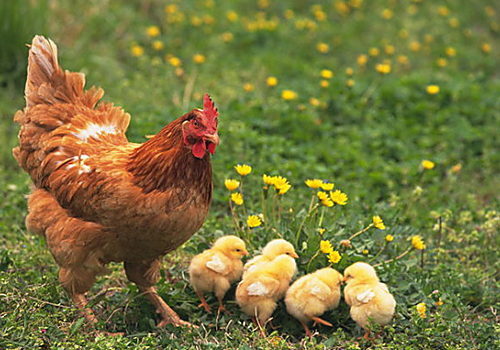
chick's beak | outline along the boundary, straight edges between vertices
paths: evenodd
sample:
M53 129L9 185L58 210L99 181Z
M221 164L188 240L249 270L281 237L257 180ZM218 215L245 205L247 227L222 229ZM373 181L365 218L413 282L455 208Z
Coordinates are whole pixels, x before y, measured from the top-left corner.
M299 258L299 256L294 252L293 251L290 255L291 257L295 259Z
M244 256L250 255L249 254L249 252L247 250L243 250L242 252Z

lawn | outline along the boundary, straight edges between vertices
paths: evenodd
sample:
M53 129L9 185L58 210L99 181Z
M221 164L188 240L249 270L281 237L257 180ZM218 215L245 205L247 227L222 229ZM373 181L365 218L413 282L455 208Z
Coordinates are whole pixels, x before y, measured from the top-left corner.
M497 2L402 0L269 1L162 0L124 1L22 0L17 8L8 1L0 5L0 17L6 25L0 28L1 55L0 82L0 189L3 200L0 204L0 349L477 349L500 349L500 176L500 64L500 7ZM214 199L205 225L181 248L165 257L158 291L183 318L199 326L195 329L155 328L158 318L151 306L126 279L120 264L111 264L112 274L100 277L88 296L100 320L97 330L125 333L115 337L97 335L81 318L57 280L58 270L42 238L27 231L24 222L30 181L10 154L17 141L17 127L11 117L22 107L27 45L34 34L45 34L58 43L61 67L86 74L87 87L98 85L107 92L103 99L121 106L133 116L127 137L139 143L185 112L202 105L203 93L209 93L219 109L220 144L212 160L214 171ZM293 243L298 253L298 276L329 265L341 272L355 260L374 264L382 281L387 283L397 302L395 321L374 341L358 340L363 333L350 318L346 302L324 316L334 327L317 326L314 339L305 338L301 325L287 314L281 301L272 319L277 328L262 338L235 302L233 287L224 300L232 315L205 314L186 276L190 259L224 234L236 234L243 238L254 255L271 239L282 237ZM331 197L336 189L349 196L345 205L318 199L319 190ZM263 175L284 177L291 186L279 187L263 182ZM333 190L317 188L306 180L316 179L335 184ZM337 255L333 257L320 251L320 241L329 241ZM243 176L236 172L237 163L252 166L251 174ZM252 214L264 220L258 227L248 228L247 219ZM225 185L226 178L240 181L241 185L231 192ZM381 216L385 230L373 226L373 216ZM242 193L243 205L231 201L231 193ZM209 295L208 302L215 306L216 298Z

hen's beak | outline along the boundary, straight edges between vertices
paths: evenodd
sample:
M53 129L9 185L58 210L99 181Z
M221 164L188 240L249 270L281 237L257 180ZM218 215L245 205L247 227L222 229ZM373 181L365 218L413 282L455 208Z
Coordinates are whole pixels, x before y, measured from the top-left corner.
M205 142L206 141L210 142L216 145L220 144L219 143L219 137L217 132L213 133L215 134L208 134L204 135Z

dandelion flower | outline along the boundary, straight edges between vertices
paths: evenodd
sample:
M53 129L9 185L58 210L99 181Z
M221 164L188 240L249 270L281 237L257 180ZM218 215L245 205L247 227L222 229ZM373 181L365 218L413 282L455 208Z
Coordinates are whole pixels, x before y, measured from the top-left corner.
M319 52L323 54L324 54L328 53L330 49L329 45L323 42L319 42L316 47Z
M327 207L332 207L334 206L334 202L329 198L326 199L321 201L322 204Z
M357 64L360 66L364 66L366 65L368 60L368 56L366 55L362 54L357 57Z
M321 70L320 74L323 79L331 79L333 77L333 73L332 71L327 69L322 69L324 70Z
M231 32L223 32L221 36L223 41L227 43L231 42L232 40L233 42L234 36Z
M320 243L320 251L323 253L328 254L332 252L333 252L333 248L330 241L325 240L321 240Z
M330 196L332 201L340 205L346 205L348 198L348 196L344 193L339 190L337 190L333 192L330 192Z
M327 88L329 85L329 81L327 80L321 80L320 85L322 88Z
M352 88L355 84L355 80L351 79L348 79L346 83L346 85L350 88Z
M271 176L264 174L263 176L263 180L266 185L270 186L274 184L274 178L275 177Z
M233 179L225 179L225 184L226 188L230 191L234 191L236 189L240 186L240 181Z
M462 166L460 163L455 165L451 168L451 172L455 174L459 172L460 172L461 168L462 170Z
M262 225L262 222L260 218L256 215L250 215L247 220L247 224L250 228L254 228Z
M305 184L309 187L313 189L315 189L320 188L323 183L324 182L320 179L309 179L305 181Z
M435 95L439 93L440 89L441 88L437 85L428 85L426 89L427 93L431 95Z
M426 304L422 302L416 305L416 309L418 313L420 318L425 318L426 316Z
M378 48L374 47L370 48L368 52L370 56L374 56L372 57L378 56L380 52Z
M289 182L280 183L282 182L278 182L274 184L274 188L275 187L277 191L278 189L278 194L281 195L285 194L291 187L291 184L287 183Z
M142 46L138 45L133 45L131 48L131 52L134 57L139 57L143 55L144 54L144 50Z
M380 216L373 216L373 225L377 228L381 230L384 230L386 228L383 222L383 221Z
M273 87L277 85L278 83L278 79L276 77L272 76L271 76L266 79L266 84L271 87Z
M237 171L239 175L244 176L245 176L251 173L252 169L252 167L248 165L241 165L239 164L235 166L235 170Z
M146 31L147 35L151 37L156 37L160 35L160 30L158 26L156 26L152 25L154 26L149 26Z
M347 248L352 248L352 245L350 240L346 239L345 239L340 242L340 245L341 243L342 247Z
M250 83L246 83L243 85L243 89L247 92L252 92L254 89L254 85Z
M447 59L445 58L439 58L436 62L437 65L442 68L443 67L445 67L448 63Z
M394 239L394 237L392 235L388 234L385 236L385 240L388 242L392 242Z
M231 200L237 205L242 205L243 203L243 197L241 193L237 192L231 194Z
M154 49L158 51L162 50L164 46L163 42L159 40L155 40L152 45Z
M204 55L200 54L195 54L193 57L193 62L197 64L202 64L206 61L206 57Z
M226 15L228 20L231 22L236 22L238 19L238 14L234 11L228 11Z
M328 258L329 262L333 263L334 264L338 263L341 259L342 258L339 252L337 251L333 251L328 254Z
M419 235L418 235L411 237L411 242L413 247L418 250L424 250L426 247L425 243L423 241Z
M324 182L322 182L320 186L324 191L329 191L333 190L334 186L335 186L334 183Z
M316 98L315 97L311 97L309 100L309 102L312 106L316 107L320 105L320 101Z
M423 160L421 163L421 165L424 169L429 170L433 169L435 167L435 163L429 160Z
M416 52L420 51L421 47L421 44L417 41L412 41L410 44L410 50Z
M449 57L453 57L456 56L456 50L452 47L447 47L446 49L446 53Z
M363 249L362 252L362 254L367 255L369 254L369 250L367 249Z
M381 74L386 74L390 73L391 69L391 65L389 64L385 64L381 63L376 65L376 70Z
M297 93L291 90L283 90L281 95L282 99L287 100L292 100L297 99L298 95Z
M395 48L394 46L389 44L390 45L386 45L384 49L387 54L389 55L393 55L395 52Z
M486 53L490 53L491 51L491 45L487 43L483 43L481 47L483 52Z
M329 199L328 195L327 193L322 191L318 191L317 194L318 197L320 201L324 201Z
M390 9L386 8L382 11L382 17L387 20L392 18L393 17L393 13Z
M318 233L321 235L323 235L326 230L325 228L318 228Z
M354 72L353 68L349 67L347 67L345 71L346 75L351 76L355 73Z
M168 55L167 57L167 61L174 67L180 67L182 64L182 62L179 58L174 56Z

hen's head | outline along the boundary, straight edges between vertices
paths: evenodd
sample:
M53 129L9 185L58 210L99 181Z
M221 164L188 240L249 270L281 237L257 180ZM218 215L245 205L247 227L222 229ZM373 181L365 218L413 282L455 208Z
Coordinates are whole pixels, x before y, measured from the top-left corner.
M186 115L186 119L182 124L183 139L186 146L191 147L193 155L198 158L203 158L205 155L207 150L213 155L218 144L219 140L217 129L218 123L218 112L208 94L205 94L204 99L204 110L195 109Z

